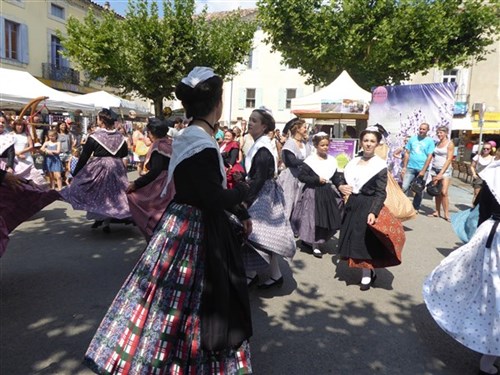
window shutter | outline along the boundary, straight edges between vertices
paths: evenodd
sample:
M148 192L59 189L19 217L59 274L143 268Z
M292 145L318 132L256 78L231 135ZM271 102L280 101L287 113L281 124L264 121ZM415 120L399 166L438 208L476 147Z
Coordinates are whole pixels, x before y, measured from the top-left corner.
M0 56L1 58L5 58L5 19L2 17L0 17Z
M254 107L258 108L262 106L263 105L262 100L262 88L256 88L256 106Z
M239 92L238 103L238 109L242 110L245 109L246 105L246 88L240 88Z
M279 110L285 110L286 106L286 94L287 90L284 88L280 88L279 90L278 109Z
M23 63L28 64L29 62L29 52L28 33L28 29L27 25L23 24L20 24L20 61Z

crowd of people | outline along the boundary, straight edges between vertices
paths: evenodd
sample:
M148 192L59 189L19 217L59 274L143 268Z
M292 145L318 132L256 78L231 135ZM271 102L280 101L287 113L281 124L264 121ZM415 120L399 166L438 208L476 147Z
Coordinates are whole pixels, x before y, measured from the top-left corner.
M340 171L336 159L328 154L330 136L322 131L309 135L306 121L295 117L279 134L271 111L264 107L253 110L248 120L233 128L220 128L223 80L211 68L197 67L178 83L175 93L184 108L189 123L151 118L144 129L137 125L129 137L111 110L103 109L86 137L72 138L66 121L55 129L37 129L30 135L23 120L14 123L14 132L6 133L0 116L0 235L1 255L5 250L9 232L31 215L57 199L66 200L74 209L86 211L94 229L101 226L109 234L111 222L137 225L147 242L147 246L105 315L85 355L85 364L98 374L188 373L207 374L252 374L249 339L253 335L249 297L250 288L270 289L280 287L285 281L279 265L279 258L293 259L298 239L318 258L323 257L325 244L339 231L338 255L352 269L359 269L360 289L367 292L377 279L376 269L400 264L404 236L400 222L388 203L389 185L399 187L387 165L386 132L380 125L367 127L359 136L360 152ZM477 158L475 166L482 185L477 193L481 216L480 225L472 241L443 261L424 284L424 296L432 315L445 330L462 343L484 354L479 367L485 373L495 373L494 362L500 351L498 344L500 320L496 296L500 293L498 260L500 256L498 232L499 212L499 152L486 163L486 155ZM402 194L410 191L413 182L429 173L429 186L441 186L435 199L436 211L429 216L449 219L448 191L454 147L447 138L448 128L437 128L437 144L427 135L430 125L422 123L416 136L409 138L401 157ZM40 151L45 155L44 168L49 177L50 189L36 185L35 175L25 167L35 142L41 142ZM12 198L20 195L31 204L21 215L10 214L17 210ZM447 312L459 303L470 303L465 325L459 323L461 311ZM131 152L140 176L130 183L126 175ZM449 284L456 281L465 283L462 294L449 291ZM416 191L412 206L418 211L422 200L422 191ZM481 327L481 344L470 328ZM450 282L450 271L458 279ZM487 266L487 275L478 275Z

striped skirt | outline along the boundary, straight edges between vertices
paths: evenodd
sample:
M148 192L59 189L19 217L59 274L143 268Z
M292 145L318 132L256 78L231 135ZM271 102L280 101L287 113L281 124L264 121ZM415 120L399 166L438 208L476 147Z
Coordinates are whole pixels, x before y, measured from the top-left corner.
M150 374L251 374L249 345L246 340L238 350L227 349L223 352L209 352L201 349L200 306L203 287L205 250L203 246L204 229L201 210L191 206L173 203L168 208L159 224L158 229L141 257L115 298L96 333L86 353L84 363L98 374L131 374L135 375Z

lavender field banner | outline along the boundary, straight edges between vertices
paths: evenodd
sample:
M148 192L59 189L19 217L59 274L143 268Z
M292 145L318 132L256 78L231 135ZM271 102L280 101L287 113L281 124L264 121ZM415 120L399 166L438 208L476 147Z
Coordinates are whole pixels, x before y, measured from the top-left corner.
M376 87L372 91L372 101L369 112L369 125L382 124L389 133L389 137L385 140L390 148L388 165L397 179L400 167L400 161L394 158L395 153L396 157L404 145L405 138L418 134L418 129L421 123L427 123L431 126L428 135L436 140L436 129L440 126L451 128L455 98L456 83L434 83L430 84L385 86Z
M439 126L445 126L450 127L452 121L456 87L456 83L435 83L431 84L386 86L380 86L375 88L372 92L372 102L370 106L369 123L371 125L378 123L383 125L391 134L399 134L403 136L411 136L417 134L419 125L424 121L430 125L430 136L435 136L435 129Z

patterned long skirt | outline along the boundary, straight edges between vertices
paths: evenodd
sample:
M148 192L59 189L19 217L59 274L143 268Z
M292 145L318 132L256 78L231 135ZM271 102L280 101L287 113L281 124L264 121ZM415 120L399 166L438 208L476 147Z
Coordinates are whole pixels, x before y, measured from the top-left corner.
M203 246L204 227L202 221L202 212L195 207L172 203L166 211L155 234L140 259L120 290L100 325L86 353L84 363L98 374L131 374L135 375L152 374L251 374L249 345L246 340L237 351L229 349L221 353L207 352L201 348L200 316L199 315L203 284L205 250Z
M109 217L119 219L123 219L131 217L126 191L128 185L127 172L121 158L109 157L96 157L86 164L74 178L70 186L61 191L62 198L72 205L73 209L78 210L84 210L92 214L89 218L98 219Z

